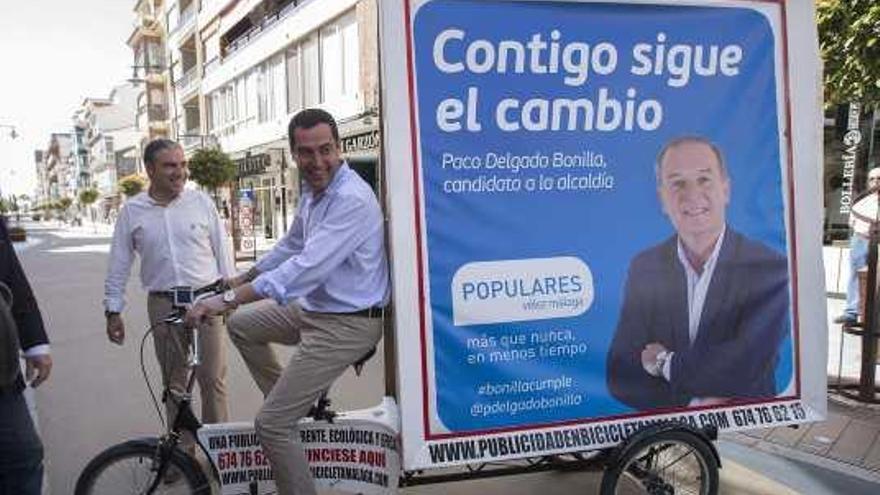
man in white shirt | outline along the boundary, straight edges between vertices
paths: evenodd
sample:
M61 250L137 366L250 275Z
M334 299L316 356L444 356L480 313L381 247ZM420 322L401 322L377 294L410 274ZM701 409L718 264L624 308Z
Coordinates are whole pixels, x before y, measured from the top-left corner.
M860 298L858 275L859 270L867 266L867 259L871 226L878 221L878 197L877 193L880 188L880 167L875 167L868 172L867 183L868 188L856 201L851 208L849 224L852 230L852 235L850 241L850 271L847 289L847 297L844 312L833 321L847 325L858 321Z
M260 300L264 301L238 310L228 321L230 334L266 399L255 420L256 430L274 473L279 495L311 495L316 493L302 445L293 433L298 420L306 415L322 391L328 388L344 371L376 345L382 333L381 316L389 297L389 277L384 245L383 216L374 192L340 157L338 130L334 118L322 109L306 109L293 116L288 129L290 148L304 180L303 193L292 227L282 240L249 271L231 280L235 292L200 301L187 315L187 321L193 325L205 316L230 311L238 305ZM269 343L299 345L286 368L281 368Z
M158 139L149 143L144 150L144 161L150 181L148 190L133 197L125 203L116 221L105 285L105 309L107 334L110 341L120 346L125 340L125 328L121 314L125 304L124 295L132 264L136 254L140 256L140 276L142 284L149 293L147 304L150 323L154 328L155 352L163 373L163 384L178 392L185 391L186 379L185 355L187 344L181 328L164 324L162 320L172 309L172 288L186 286L198 289L234 273L230 253L220 219L212 200L202 192L184 188L188 175L187 163L180 145L168 139ZM225 328L221 317L205 319L198 331L202 360L196 375L201 395L202 420L208 424L228 421L227 398L225 377L227 368ZM175 410L173 400L165 402L169 418L173 418Z
M788 266L786 257L767 246L741 234L726 223L726 209L730 199L731 183L720 150L711 142L699 136L686 136L669 141L658 156L656 167L657 189L663 209L676 231L672 237L637 254L629 266L620 317L607 360L607 381L612 395L623 403L639 410L716 404L730 400L744 400L774 397L777 393L775 374L780 345L790 329Z

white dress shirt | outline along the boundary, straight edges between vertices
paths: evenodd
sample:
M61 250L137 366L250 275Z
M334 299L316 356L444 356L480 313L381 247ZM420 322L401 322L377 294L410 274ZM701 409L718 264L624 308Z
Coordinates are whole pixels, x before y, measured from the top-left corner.
M695 341L700 325L702 313L710 283L715 269L726 230L726 225L718 238L711 254L705 263L700 274L695 270L688 259L680 238L677 244L677 252L678 258L686 274L688 311L689 315L688 320L689 339L691 344ZM671 367L674 352L671 352L663 367L662 372L667 381L670 379Z
M272 250L255 264L260 274L253 282L253 288L259 295L272 298L282 305L294 300L305 310L330 313L344 313L387 304L390 288L388 267L384 246L383 217L373 190L344 162L339 168L324 192L317 198L306 184L291 228Z
M107 276L105 282L105 308L109 311L120 312L125 306L124 293L136 252L141 258L140 276L143 287L149 291L165 291L177 286L203 287L222 277L228 277L234 274L230 251L222 224L213 201L205 194L199 191L186 189L166 206L160 205L144 191L126 202L117 219L112 242Z

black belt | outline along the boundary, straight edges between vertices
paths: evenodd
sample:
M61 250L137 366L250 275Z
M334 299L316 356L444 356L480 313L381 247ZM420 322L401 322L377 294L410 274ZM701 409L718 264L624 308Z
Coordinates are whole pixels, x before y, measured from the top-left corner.
M357 316L371 318L379 318L383 316L385 309L384 307L372 307L358 311L347 313L342 313L353 316Z
M384 307L371 307L362 310L350 312L325 312L311 311L303 309L306 313L316 313L332 315L349 316L354 316L370 318L380 318L387 309Z

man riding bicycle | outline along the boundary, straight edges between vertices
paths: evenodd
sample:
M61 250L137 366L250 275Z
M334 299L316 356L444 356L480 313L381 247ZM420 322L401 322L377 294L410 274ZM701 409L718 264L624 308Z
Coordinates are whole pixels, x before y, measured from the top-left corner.
M187 313L186 324L195 325L205 317L231 311L241 304L262 301L238 310L228 321L229 332L266 399L255 420L255 429L272 466L279 495L316 493L303 448L292 433L298 421L305 416L316 399L351 365L376 345L382 334L381 315L389 299L390 287L384 243L383 216L377 200L369 185L341 159L337 126L331 114L319 109L305 109L291 119L288 130L290 148L304 179L303 194L292 225L285 237L250 270L230 280L231 291L200 301ZM298 345L286 368L280 366L269 344Z

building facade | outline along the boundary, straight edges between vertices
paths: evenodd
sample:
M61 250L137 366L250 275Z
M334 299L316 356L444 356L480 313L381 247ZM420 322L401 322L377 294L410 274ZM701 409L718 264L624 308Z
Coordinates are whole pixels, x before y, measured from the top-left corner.
M136 123L137 103L140 91L134 84L125 84L114 87L108 98L85 98L74 116L74 134L82 133L82 145L84 149L84 161L88 167L88 187L94 187L99 193L99 200L92 206L89 214L94 220L113 221L122 201L117 184L119 179L123 177L119 172L120 160L126 156L137 155L136 151L142 142L143 136ZM125 167L122 171L128 176L131 172ZM133 172L137 172L136 164Z
M299 175L288 149L287 125L291 116L303 108L318 107L328 110L339 120L340 138L356 169L376 184L375 173L378 157L378 105L377 8L374 0L324 0L320 1L264 0L213 2L200 21L204 51L202 92L204 104L203 128L238 164L237 191L231 201L244 197L251 202L253 232L257 238L275 239L284 233L291 220L299 195Z
M171 125L169 117L169 83L167 59L166 29L163 23L164 0L136 0L134 9L135 19L133 30L127 41L128 46L133 50L133 77L131 81L138 89L136 100L136 127L143 135L133 154L138 155L146 143L154 139L171 137ZM141 172L143 167L137 167Z
M376 0L167 0L151 3L160 9L166 47L169 134L181 142L188 157L199 148L218 147L231 156L239 167L234 187L219 199L222 212L227 213L240 241L242 234L239 200L248 201L245 233L253 238L247 247L279 238L290 224L300 194L299 175L287 145L287 125L291 116L303 108L320 106L338 118L342 148L353 167L373 184L378 183L379 124L378 119L378 49Z

